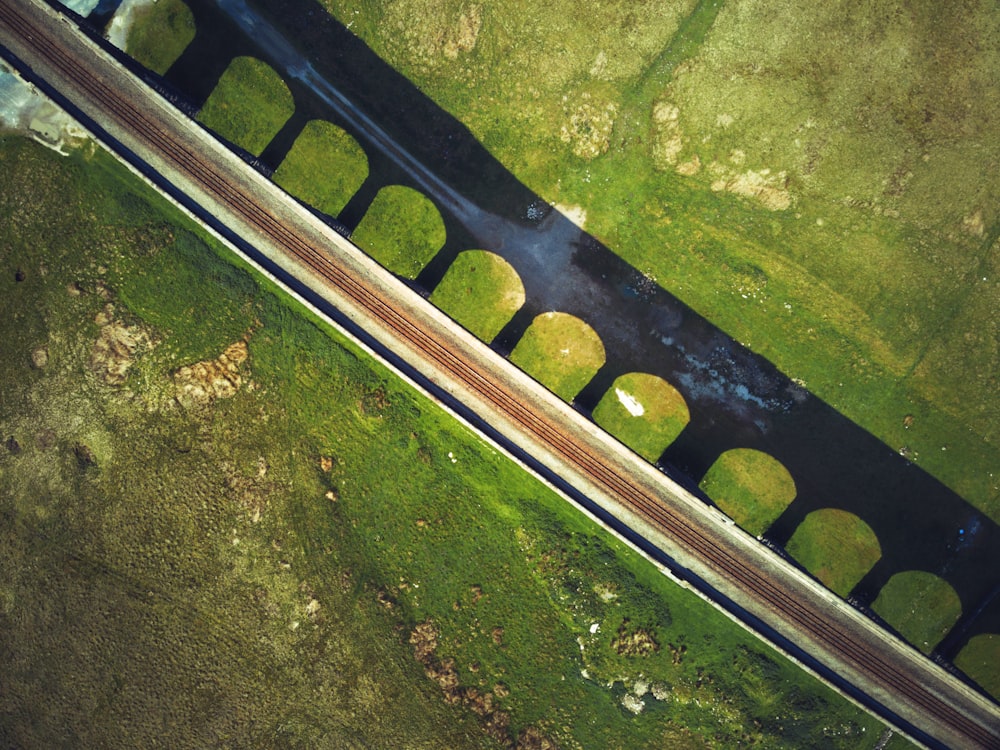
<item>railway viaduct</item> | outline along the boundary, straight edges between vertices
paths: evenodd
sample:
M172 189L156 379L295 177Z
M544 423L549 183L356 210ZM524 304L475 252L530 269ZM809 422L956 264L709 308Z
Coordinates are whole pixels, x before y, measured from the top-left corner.
M264 60L281 75L293 97L295 112L259 155L245 155L268 175L280 164L307 123L318 119L336 124L354 137L368 158L369 174L338 217L325 217L344 233L354 230L382 187L401 184L420 191L437 206L446 227L447 241L411 285L426 296L438 285L460 252L481 248L501 256L517 272L525 291L525 303L490 344L497 352L508 356L538 315L551 310L574 315L596 332L605 348L606 362L572 401L587 416L621 375L638 372L656 375L680 393L691 415L687 426L661 454L656 466L710 504L698 485L714 463L729 450L751 448L773 457L789 470L797 495L762 536L779 553L801 523L814 511L839 508L861 519L877 537L882 556L850 592L849 600L866 611L894 574L920 570L942 578L960 599L963 615L935 652L950 661L974 635L1000 632L1000 528L954 492L813 395L628 264L528 189L480 145L468 130L387 65L346 28L308 0L292 0L274 26L252 27L241 11L242 0L187 0L195 18L196 36L161 81L184 98L191 112L203 105L234 58L247 55ZM314 45L309 66L280 34ZM121 0L104 0L90 22L98 29Z

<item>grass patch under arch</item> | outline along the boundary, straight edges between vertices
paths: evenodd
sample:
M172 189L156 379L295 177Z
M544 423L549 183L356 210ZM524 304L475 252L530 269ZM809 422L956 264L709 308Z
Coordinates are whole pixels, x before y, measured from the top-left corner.
M755 535L762 535L794 499L797 491L794 480L784 465L766 453L752 449L733 449L722 454L713 464L700 484L701 489L728 515L742 528Z
M934 574L923 571L905 571L891 577L873 604L871 608L903 635L909 642L928 655L937 644L948 632L962 614L961 602L954 590L949 584Z
M511 354L510 359L529 374L563 399L571 401L590 380L605 361L604 345L592 328L577 317L565 313L549 312L537 316L526 333Z
M675 388L661 378L647 373L635 372L620 376L602 398L592 413L595 421L641 456L652 462L657 460L664 450L679 434L691 419L687 405L682 396Z
M237 57L231 62L197 117L199 122L252 154L259 155L294 112L294 103L292 95L278 74L263 61L250 57Z
M411 279L415 278L440 249L446 240L446 230L440 214L432 201L417 190L399 185L391 185L380 190L352 236L353 241L379 263L392 272Z
M126 42L126 52L138 62L156 73L165 74L194 38L196 32L193 14L183 0L157 0L157 2L139 8L133 11L133 18Z
M342 129L331 123L321 120L312 120L306 124L290 151L273 175L274 182L296 197L330 216L336 217L365 180L369 171L366 155L355 139Z
M483 341L490 342L522 305L525 299L524 287L518 274L509 263L496 254L483 250L468 250L459 254L430 298L431 302Z
M865 522L854 514L838 509L827 508L810 513L796 530L787 544L787 552L832 591L846 597L852 589L881 557L881 549L875 534Z
M958 667L995 698L1000 699L1000 634L981 634L970 639L968 643L957 656L954 663Z

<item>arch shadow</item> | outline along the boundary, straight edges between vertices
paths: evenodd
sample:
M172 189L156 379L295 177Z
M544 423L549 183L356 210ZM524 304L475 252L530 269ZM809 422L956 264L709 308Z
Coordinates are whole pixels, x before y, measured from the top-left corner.
M341 214L346 224L384 184L402 184L424 192L440 209L450 242L420 283L435 287L461 248L482 247L506 258L525 282L526 303L490 344L496 351L509 356L537 314L557 309L585 321L597 334L605 347L606 363L576 395L578 409L591 411L616 374L647 371L676 386L689 406L691 421L656 464L701 498L698 486L717 458L732 448L752 448L767 453L788 468L799 491L796 498L763 536L782 547L809 513L831 506L857 515L876 533L883 557L855 588L860 602L871 602L893 573L921 568L942 576L955 590L966 613L993 611L982 606L1000 582L1000 527L962 498L785 376L772 363L748 350L553 209L494 159L466 128L396 72L312 0L288 0L280 7L260 10L263 21L310 53L308 73L334 84L340 104L304 102L319 95L302 76L285 75L298 105L340 126L357 139L368 156L371 180ZM268 40L248 37L219 5L209 0L189 0L197 26L196 38L165 77L194 102L205 100L233 56L249 53L288 73L286 62L257 47Z

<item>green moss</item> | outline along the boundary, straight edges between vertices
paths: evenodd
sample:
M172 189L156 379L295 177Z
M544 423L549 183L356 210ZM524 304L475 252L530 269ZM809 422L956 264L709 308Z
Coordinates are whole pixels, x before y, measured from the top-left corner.
M690 419L688 408L681 394L672 386L660 378L644 373L629 373L618 378L594 409L593 416L598 424L649 461L656 461L671 442L679 435Z
M483 341L490 342L524 303L525 296L523 284L515 270L498 255L485 251L471 250L460 253L430 297L431 302Z
M855 515L838 509L824 509L810 513L796 530L787 544L787 552L825 585L839 595L846 596L881 557L881 549L876 537L867 524Z
M391 185L380 190L352 236L352 240L388 270L413 280L444 244L446 232L442 218L432 201L414 189L397 185Z
M995 698L1000 699L1000 634L982 634L971 638L955 660L955 664L980 685Z
M908 571L892 576L872 605L872 609L882 617L911 643L925 653L929 654L955 623L962 614L961 602L951 586L933 574L921 571Z
M762 535L796 497L795 482L784 466L771 456L753 449L735 449L723 453L712 466L700 484L701 489L729 516L742 528L754 535Z
M188 6L181 0L156 0L156 2L142 6L132 12L132 22L126 41L126 52L138 62L156 73L165 74L194 38L195 34L194 18Z
M509 359L556 394L567 401L572 400L591 379L606 360L603 345L596 333L587 324L575 317L564 313L550 312L537 316L511 354Z
M254 155L260 154L294 112L294 103L290 91L275 71L262 61L248 57L238 57L232 61L198 115L198 120L205 126Z
M353 138L342 129L328 122L315 120L307 123L294 145L273 175L274 182L296 197L328 215L336 217L368 176L367 159L363 150Z

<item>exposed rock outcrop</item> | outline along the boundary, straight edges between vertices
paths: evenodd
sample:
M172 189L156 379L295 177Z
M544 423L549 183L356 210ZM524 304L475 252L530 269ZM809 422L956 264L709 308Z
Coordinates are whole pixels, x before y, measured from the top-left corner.
M124 324L111 320L102 326L100 334L93 347L90 364L92 370L101 380L110 385L119 385L123 384L139 350L146 347L150 344L149 336L137 326Z
M443 691L446 703L453 705L461 704L475 713L480 718L480 724L487 735L504 747L520 750L554 750L558 746L534 727L527 727L519 733L516 739L510 734L510 715L494 704L496 700L510 695L506 686L498 685L494 693L481 691L477 688L461 686L454 659L448 658L439 659L436 654L439 632L432 622L427 621L417 625L411 633L409 641L414 649L414 657L424 666L426 675L435 681Z
M219 398L229 398L236 394L242 384L240 367L248 358L248 348L245 341L239 341L229 346L216 360L208 360L182 367L174 373L174 380L177 402L187 409L207 406Z

